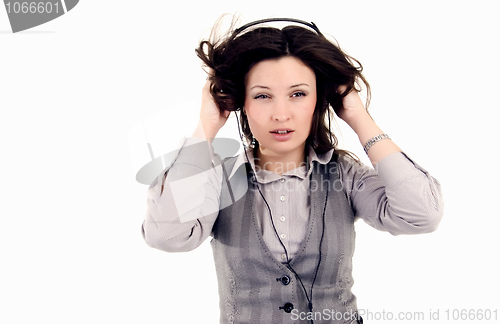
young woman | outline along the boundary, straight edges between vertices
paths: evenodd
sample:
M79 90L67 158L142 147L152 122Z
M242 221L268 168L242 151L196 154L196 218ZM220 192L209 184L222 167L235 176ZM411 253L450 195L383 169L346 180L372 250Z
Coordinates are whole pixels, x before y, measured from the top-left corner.
M222 323L363 323L357 312L356 298L352 293L352 258L354 251L354 222L360 218L373 227L394 234L412 234L432 232L436 229L444 211L439 183L405 154L377 125L366 111L355 84L365 84L369 96L370 88L362 74L361 65L324 37L314 24L295 20L287 20L295 23L282 29L264 26L266 20L253 22L233 31L227 38L200 42L197 54L209 69L209 78L204 88L199 125L192 137L186 139L176 159L154 182L148 190L148 211L143 226L143 235L148 245L166 251L188 251L197 247L210 235L218 279ZM250 144L240 155L222 160L213 150L211 143L233 110L238 117L245 141ZM337 139L330 129L330 119L335 113L346 122L357 134L375 168L363 166L351 153L337 149Z

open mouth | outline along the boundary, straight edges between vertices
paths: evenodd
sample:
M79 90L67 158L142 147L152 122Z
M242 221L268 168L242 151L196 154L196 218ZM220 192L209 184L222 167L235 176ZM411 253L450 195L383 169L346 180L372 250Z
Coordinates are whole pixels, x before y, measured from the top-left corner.
M282 134L286 134L292 132L291 130L285 130L281 131L281 130L279 131L273 131L270 133Z

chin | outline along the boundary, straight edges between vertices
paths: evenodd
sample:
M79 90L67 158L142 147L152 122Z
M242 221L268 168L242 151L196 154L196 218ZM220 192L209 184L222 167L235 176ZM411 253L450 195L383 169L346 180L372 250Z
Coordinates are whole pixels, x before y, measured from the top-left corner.
M289 141L286 142L270 143L267 146L266 143L259 143L259 149L265 153L269 154L286 155L291 153L297 150L302 149L305 147L305 141L301 143L293 143Z

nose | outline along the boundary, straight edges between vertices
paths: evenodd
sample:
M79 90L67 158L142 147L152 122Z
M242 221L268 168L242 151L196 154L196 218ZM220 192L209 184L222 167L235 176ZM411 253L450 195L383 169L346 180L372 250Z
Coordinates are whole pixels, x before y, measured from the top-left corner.
M273 108L272 119L276 121L281 122L287 121L291 118L289 103L285 100L277 100L275 103Z

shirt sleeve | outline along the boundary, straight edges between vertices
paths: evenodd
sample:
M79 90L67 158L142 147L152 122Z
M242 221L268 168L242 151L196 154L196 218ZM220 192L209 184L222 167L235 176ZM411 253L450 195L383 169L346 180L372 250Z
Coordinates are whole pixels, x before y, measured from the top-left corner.
M145 219L142 225L142 234L148 246L169 252L181 252L193 250L200 245L211 234L213 225L218 215L222 176L222 170L219 157L212 154L214 148L206 141L195 138L187 138L184 142L172 164L160 173L150 186L147 193L147 209Z
M339 159L341 180L354 212L356 218L362 218L366 223L379 230L387 231L394 235L428 233L436 230L442 218L444 205L440 183L426 171L412 160L405 153L399 152L391 154L383 159L373 168L361 165L345 157Z

